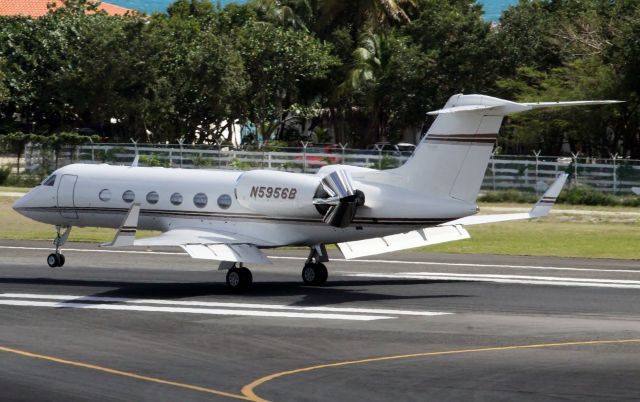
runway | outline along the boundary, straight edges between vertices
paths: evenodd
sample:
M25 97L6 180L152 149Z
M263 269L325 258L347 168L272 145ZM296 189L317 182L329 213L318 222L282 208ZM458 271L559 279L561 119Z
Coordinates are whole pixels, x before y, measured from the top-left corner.
M191 259L179 249L127 250L101 250L91 244L68 244L65 250L66 264L62 269L47 268L45 260L50 248L47 242L0 241L0 401L46 400L167 401L244 400L294 401L399 400L640 400L640 261L481 256L402 252L356 262L344 261L336 250L331 252L329 284L323 287L303 286L299 273L307 253L299 251L269 251L275 265L252 268L255 286L245 294L230 294L224 283L225 274L210 262Z

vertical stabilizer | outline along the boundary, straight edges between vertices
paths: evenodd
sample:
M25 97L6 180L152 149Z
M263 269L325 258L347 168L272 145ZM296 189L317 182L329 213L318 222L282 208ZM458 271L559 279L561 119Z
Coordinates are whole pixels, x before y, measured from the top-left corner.
M616 101L555 102L535 103L518 103L482 95L465 95L459 94L451 97L443 109L428 114L438 116L410 159L402 166L392 171L406 180L406 186L415 191L435 196L450 197L468 202L475 202L481 186L504 116L514 113L545 107L592 105L616 103Z

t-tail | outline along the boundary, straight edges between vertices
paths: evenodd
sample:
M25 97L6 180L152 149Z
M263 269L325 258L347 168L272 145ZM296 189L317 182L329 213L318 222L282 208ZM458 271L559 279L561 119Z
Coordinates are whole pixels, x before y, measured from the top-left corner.
M459 94L451 97L443 109L428 113L437 116L427 134L419 145L411 158L402 166L389 172L403 177L407 186L413 190L434 196L449 197L468 202L475 203L504 117L510 114L548 107L600 105L618 103L620 101L593 101L518 103L483 95L467 95Z

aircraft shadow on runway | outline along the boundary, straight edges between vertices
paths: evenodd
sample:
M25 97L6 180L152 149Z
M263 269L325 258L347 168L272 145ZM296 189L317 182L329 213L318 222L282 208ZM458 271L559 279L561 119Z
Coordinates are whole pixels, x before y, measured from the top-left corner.
M393 279L341 281L329 282L326 286L314 287L292 282L255 282L251 289L242 293L232 293L224 283L216 282L211 283L207 282L190 283L178 282L137 282L97 280L36 278L0 278L0 284L36 285L61 287L94 288L113 288L93 293L91 291L83 292L85 296L100 297L151 299L183 299L202 296L226 296L231 302L233 298L252 298L288 296L300 296L304 298L289 305L299 306L369 301L423 299L460 298L475 297L474 295L454 294L419 294L407 295L405 291L392 288L384 288L385 293L371 292L374 288L392 286L409 286L454 283L459 283L463 281ZM47 293L52 289L47 288Z

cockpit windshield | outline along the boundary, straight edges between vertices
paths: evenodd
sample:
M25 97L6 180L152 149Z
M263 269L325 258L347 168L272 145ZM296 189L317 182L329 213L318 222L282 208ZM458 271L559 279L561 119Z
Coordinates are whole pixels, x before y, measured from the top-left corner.
M56 175L52 175L47 178L40 184L43 186L54 186L56 178Z

